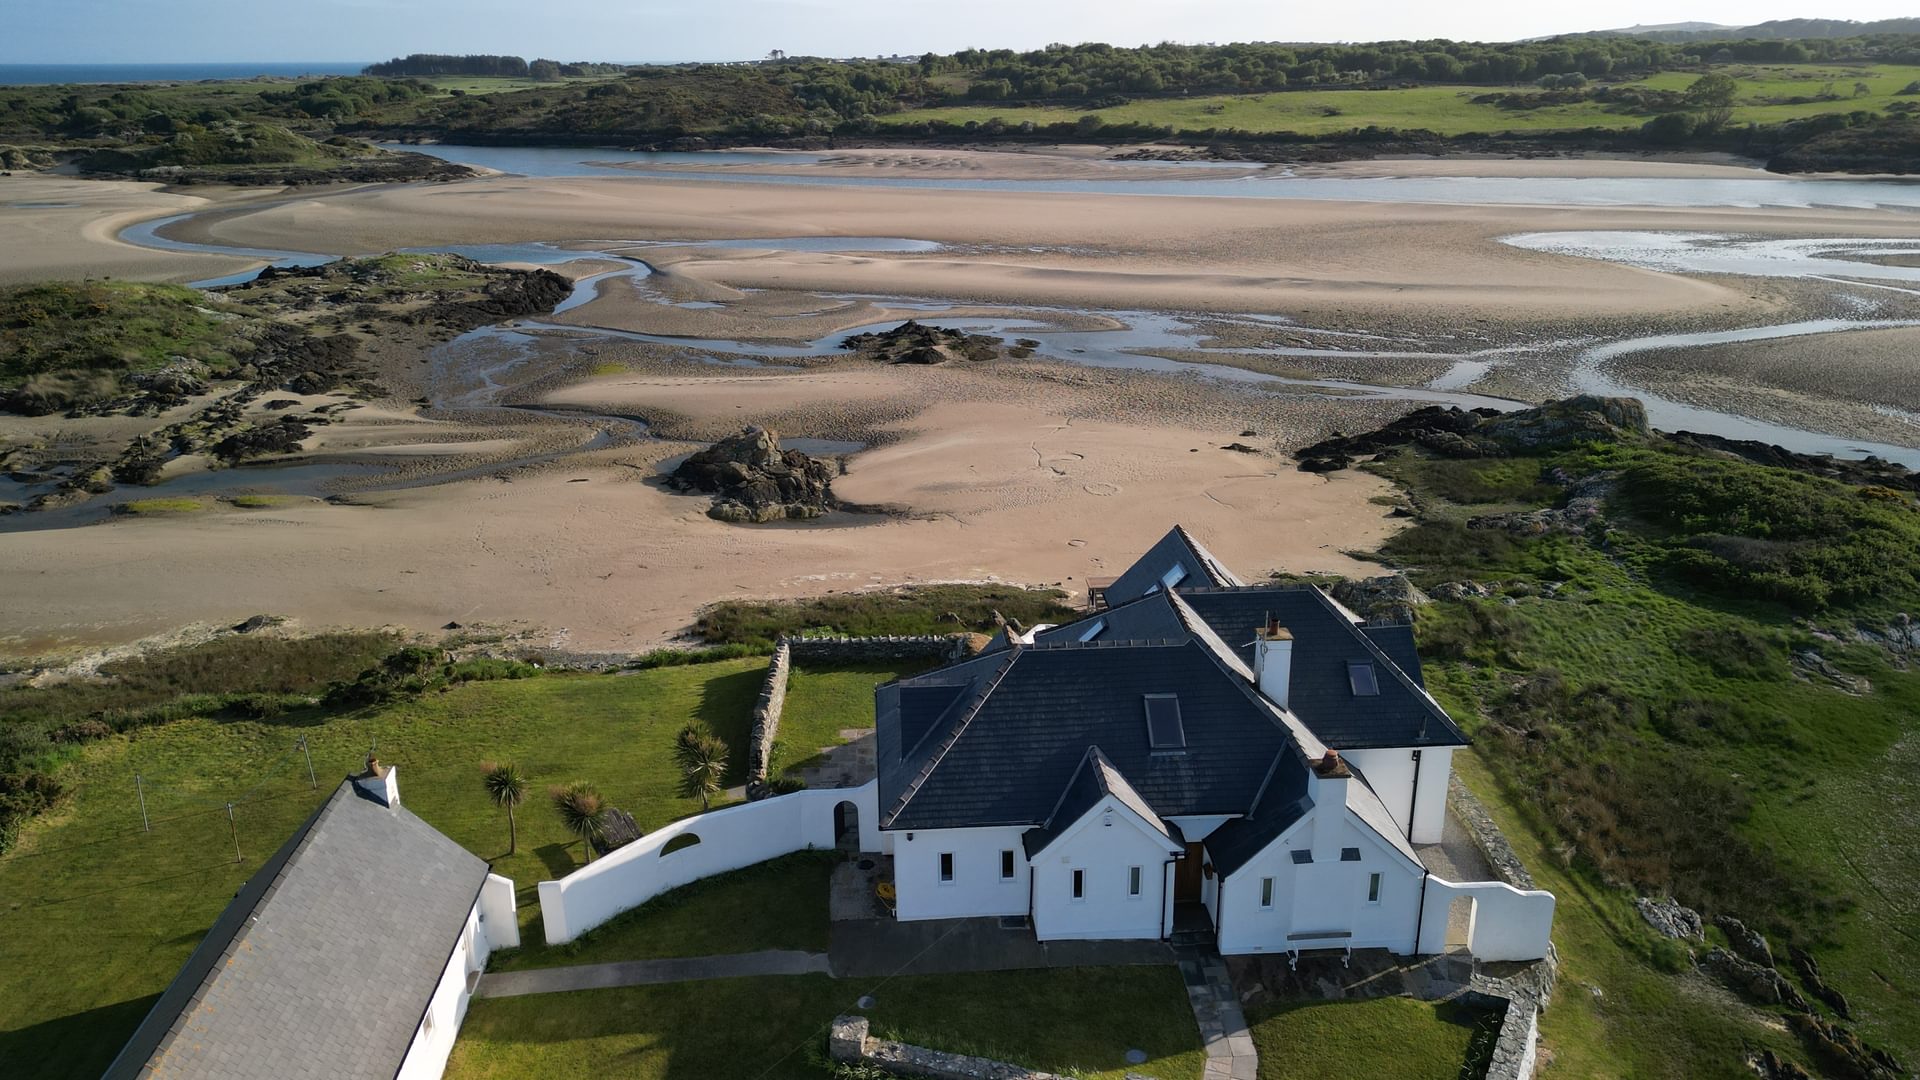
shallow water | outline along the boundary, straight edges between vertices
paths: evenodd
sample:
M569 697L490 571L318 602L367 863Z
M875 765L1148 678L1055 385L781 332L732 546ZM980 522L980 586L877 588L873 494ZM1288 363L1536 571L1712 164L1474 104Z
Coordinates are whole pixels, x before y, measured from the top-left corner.
M1885 207L1920 209L1920 181L1887 179L1793 178L1753 169L1747 178L1408 177L1350 178L1292 176L1284 169L1268 167L1251 176L1215 179L1153 179L1154 167L1141 168L1142 179L1013 180L758 172L755 165L802 165L818 163L820 155L738 151L667 155L609 149L504 148L445 145L402 146L388 143L389 148L411 150L453 161L536 177L609 176L689 182L735 182L944 190L1005 191L1499 205L1707 207ZM723 171L648 170L644 166L668 163L734 165ZM1251 167L1243 163L1227 163L1233 170Z

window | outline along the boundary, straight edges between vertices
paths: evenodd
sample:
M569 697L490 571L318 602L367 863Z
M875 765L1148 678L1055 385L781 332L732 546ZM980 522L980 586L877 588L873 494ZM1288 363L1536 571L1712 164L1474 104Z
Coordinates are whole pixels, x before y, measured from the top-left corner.
M1141 897L1143 889L1143 868L1139 866L1131 866L1129 870L1129 883L1128 896L1135 898Z
M1368 903L1379 903L1381 897L1382 877L1380 873L1369 874Z
M1376 696L1380 693L1374 665L1369 662L1352 661L1347 664L1351 691L1354 696Z
M1185 748L1185 739L1178 698L1171 694L1150 694L1143 696L1149 731L1150 748L1154 750L1171 750Z
M1077 640L1084 643L1095 639L1107 629L1105 619L1096 619L1086 630L1081 633Z
M1291 852L1291 856L1293 864L1309 864L1313 862L1313 856L1311 850L1296 850Z
M1188 571L1185 566L1175 563L1161 577L1160 582L1164 587L1171 589L1177 586L1188 577Z
M1274 879L1270 877L1261 878L1261 894L1260 905L1264 910L1273 908L1274 890Z
M1081 901L1085 899L1085 872L1082 868L1072 870L1071 894L1074 901Z
M1003 881L1012 881L1015 876L1015 867L1014 852L1010 850L1002 850L1000 861L1000 876Z
M1341 861L1346 862L1361 861L1361 853L1359 848L1355 847L1347 847L1342 849L1341 856Z
M955 878L954 857L953 853L940 853L939 858L939 881L943 884L952 884Z

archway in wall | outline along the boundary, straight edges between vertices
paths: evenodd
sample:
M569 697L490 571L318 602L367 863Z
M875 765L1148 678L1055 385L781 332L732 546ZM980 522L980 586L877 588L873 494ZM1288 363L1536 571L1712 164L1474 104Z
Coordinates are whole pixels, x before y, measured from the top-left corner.
M841 850L856 853L860 850L861 842L857 805L851 801L840 801L834 808L834 825L835 847Z
M1458 896L1449 903L1445 948L1447 952L1467 951L1470 945L1473 925L1476 914L1477 900L1467 896Z

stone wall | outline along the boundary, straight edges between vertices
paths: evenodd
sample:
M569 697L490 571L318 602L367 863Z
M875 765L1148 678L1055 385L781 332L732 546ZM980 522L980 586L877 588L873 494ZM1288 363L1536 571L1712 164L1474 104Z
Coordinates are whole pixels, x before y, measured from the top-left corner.
M869 1021L863 1017L843 1015L835 1019L830 1030L829 1049L832 1060L843 1063L869 1063L895 1075L933 1080L1067 1080L1055 1074L1030 1070L1011 1064L984 1058L943 1052L907 1044L871 1037Z
M754 706L749 749L748 798L759 799L769 795L764 783L769 772L772 748L776 739L793 662L797 660L845 663L864 663L921 659L954 661L967 655L968 635L942 635L851 637L782 637L776 645L759 698Z
M1539 1013L1547 1007L1557 976L1557 958L1550 949L1547 959L1523 965L1504 978L1479 969L1472 978L1472 994L1488 1002L1505 1004L1504 1017L1486 1080L1530 1080L1537 1058ZM1463 825L1500 880L1516 888L1532 890L1538 886L1484 806L1455 774L1449 779L1448 806ZM1514 965L1497 965L1504 970Z

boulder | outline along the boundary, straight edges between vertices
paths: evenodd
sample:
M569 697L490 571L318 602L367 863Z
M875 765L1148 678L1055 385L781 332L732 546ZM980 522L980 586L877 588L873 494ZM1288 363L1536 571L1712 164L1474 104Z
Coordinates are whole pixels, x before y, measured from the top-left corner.
M1415 607L1430 602L1429 597L1414 585L1401 573L1368 578L1342 580L1333 586L1330 593L1335 599L1370 622L1412 623Z
M667 485L681 492L702 492L716 496L708 514L718 520L739 523L756 523L821 516L834 506L829 487L834 471L832 465L797 450L782 450L776 432L750 425L741 432L687 458L668 478Z
M1747 926L1738 919L1728 915L1722 915L1716 918L1715 923L1727 936L1735 954L1748 961L1771 969L1775 962L1770 946L1763 935Z
M1638 399L1581 395L1567 399L1546 402L1535 408L1499 415L1481 426L1481 434L1507 450L1529 452L1567 448L1585 442L1613 442L1636 441L1647 436L1650 431L1644 405Z
M1806 1001L1783 976L1773 969L1745 960L1722 948L1713 947L1702 960L1701 967L1738 993L1757 1004L1770 1005L1784 1004L1799 1012L1810 1011Z
M970 334L961 330L929 326L910 320L893 329L853 335L843 340L842 346L875 361L894 364L934 365L961 360L982 361L996 359L1001 355L1002 339L986 335Z
M1701 915L1669 897L1660 899L1640 897L1635 899L1635 907L1646 922L1664 936L1674 939L1704 941L1704 928Z

